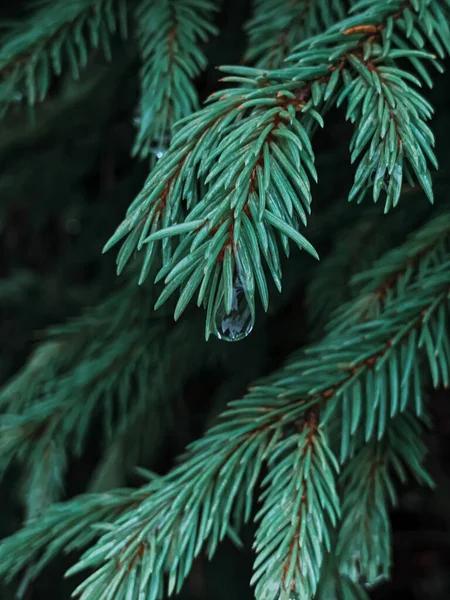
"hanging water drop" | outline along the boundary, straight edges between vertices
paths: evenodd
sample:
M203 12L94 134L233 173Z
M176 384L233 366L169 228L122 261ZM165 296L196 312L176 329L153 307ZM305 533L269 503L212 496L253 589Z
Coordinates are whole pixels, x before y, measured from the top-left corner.
M168 134L164 134L157 139L152 144L150 148L150 152L155 156L157 160L163 156L167 150L170 144L170 137Z
M133 125L136 127L140 127L142 120L141 113L139 109L136 109L133 114L132 121Z
M231 313L226 314L223 303L216 315L215 328L215 334L219 339L232 342L242 340L250 334L254 325L254 318L247 299L245 293L241 278L236 274L234 281Z

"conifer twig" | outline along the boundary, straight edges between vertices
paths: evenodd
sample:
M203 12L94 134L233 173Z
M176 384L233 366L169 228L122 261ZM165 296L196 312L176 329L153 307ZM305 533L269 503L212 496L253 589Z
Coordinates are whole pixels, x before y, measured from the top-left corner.
M417 264L417 278L398 289L402 292L392 299L376 319L347 328L344 332L327 336L318 344L294 358L281 370L257 383L245 398L231 404L222 421L188 449L179 466L160 479L157 488L151 483L145 486L149 497L136 509L128 512L96 544L70 572L89 568L98 569L76 592L84 600L91 600L100 594L127 585L156 599L162 593L164 572L169 577L168 592L179 589L194 559L205 544L210 556L221 539L250 517L253 491L264 458L272 457L283 432L296 424L311 406L320 404L322 427L336 419L346 403L348 394L353 394L352 412L346 420L344 433L352 422L351 434L362 430L367 440L381 438L386 430L386 415L401 413L400 390L384 389L381 399L377 390L389 384L380 366L390 359L397 365L397 378L407 387L413 385L414 392L408 405L413 412L422 409L415 403L424 371L417 368L419 356L426 358L436 386L446 380L450 358L450 341L439 324L447 318L450 283L450 261L448 256L438 267L425 268ZM371 403L362 408L362 403L378 396L378 403ZM395 272L397 255L390 266ZM422 237L418 235L415 242L420 245ZM157 555L160 561L155 573ZM402 249L407 253L409 244Z
M78 456L82 453L93 416L101 413L104 426L103 441L105 451L115 444L138 415L148 423L147 436L151 436L157 448L160 437L173 420L170 398L165 392L176 393L194 371L210 360L215 361L217 357L203 345L192 345L198 325L197 318L171 329L166 320L152 318L146 292L129 285L113 294L98 306L66 324L49 330L46 340L37 348L28 365L0 391L2 414L0 418L1 448L0 473L4 472L13 461L25 463L24 494L28 505L43 494L46 488L55 490L43 503L61 493L67 452ZM136 437L134 452L123 463L126 469L134 463L142 446Z
M345 15L344 3L340 0L285 0L281 3L277 0L255 0L254 5L254 14L246 27L249 38L249 46L245 57L246 61L258 67L273 69L282 67L284 61L291 53L295 46L305 39L317 34L331 26L334 22L343 19Z
M127 8L124 0L46 0L35 3L36 10L9 30L0 52L0 115L4 114L12 103L23 97L32 105L43 100L49 91L53 75L61 75L65 61L69 63L73 77L78 78L81 70L87 63L90 46L96 48L101 46L107 58L111 58L110 38L118 29L125 38L127 31Z
M431 105L412 87L430 81L421 61L426 58L440 68L435 56L423 49L425 42L441 57L450 50L450 30L446 21L438 18L449 9L439 1L406 7L396 2L381 3L371 1L357 4L353 15L322 33L301 43L281 69L269 70L241 66L220 68L228 74L224 81L241 85L212 95L209 105L179 123L171 146L150 175L141 193L131 205L126 218L108 243L106 249L122 240L119 270L123 268L136 248L145 250L145 263L141 273L141 281L145 279L153 260L155 244L162 243L164 260L157 279L164 279L166 285L156 307L177 291L181 294L174 315L178 318L194 295L206 309L206 336L217 332L219 316L230 314L234 297L241 289L253 321L257 289L263 306L267 310L269 299L264 264L279 289L281 285L279 246L289 254L289 239L317 258L315 250L299 231L300 223L306 224L312 201L310 178L317 179L310 136L314 123L323 124L323 115L330 106L348 101L347 116L356 126L351 143L352 161L360 160L350 198L361 200L371 186L375 202L384 190L386 210L398 203L403 180L413 184L417 179L431 201L433 197L428 164L437 165L433 150L434 138L426 123L432 113ZM419 78L399 67L398 60L408 57ZM206 183L206 192L199 199L197 188L199 178Z
M152 148L157 157L165 151L165 147L169 142L170 131L173 124L198 108L198 100L193 81L206 66L207 59L198 44L206 41L208 36L217 34L217 29L209 22L218 5L209 0L140 0L136 14L142 63L141 74L141 97L139 115L139 129L133 152L145 157Z

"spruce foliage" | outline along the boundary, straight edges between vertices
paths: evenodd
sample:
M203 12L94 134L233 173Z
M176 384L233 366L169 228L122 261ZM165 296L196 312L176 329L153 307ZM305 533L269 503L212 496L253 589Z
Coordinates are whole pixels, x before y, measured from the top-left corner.
M421 436L430 427L426 389L450 386L450 214L445 206L449 172L439 168L428 92L450 52L450 0L313 0L304 2L255 0L245 29L249 44L242 64L219 67L222 85L205 100L199 97L197 79L208 63L208 40L219 33L214 17L227 5L216 0L76 0L52 2L33 2L28 16L7 28L0 51L0 111L5 117L23 97L31 106L45 101L54 79L67 71L77 79L98 47L114 65L111 41L117 33L137 51L140 86L137 131L131 154L150 161L149 176L104 249L117 248L118 286L104 300L68 323L50 327L25 366L0 390L0 471L21 464L26 516L22 529L0 542L0 576L8 581L19 575L32 582L60 552L79 552L67 574L83 576L73 595L82 600L155 600L179 593L201 553L211 558L225 537L240 548L243 525L255 524L252 589L257 600L367 599L370 588L392 574L392 538L389 512L398 500L398 484L412 480L434 487L423 461L428 450ZM279 367L254 381L243 396L232 400L187 448L171 469L161 475L141 468L142 486L104 490L108 469L118 461L123 474L159 448L167 432L174 430L173 397L204 364L226 364L225 344L210 338L237 341L252 334L289 286L288 273L307 287L309 338ZM314 221L316 183L327 177L313 134L336 118L349 122L351 130L347 160L353 169L353 183L323 220ZM82 456L90 426L100 417L103 457L94 489L65 500L63 490L68 460ZM317 249L333 238L331 253L320 263Z

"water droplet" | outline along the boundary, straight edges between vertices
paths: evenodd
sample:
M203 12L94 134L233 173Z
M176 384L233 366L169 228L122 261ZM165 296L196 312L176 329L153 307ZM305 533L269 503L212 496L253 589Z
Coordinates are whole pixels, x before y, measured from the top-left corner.
M132 122L135 127L140 127L142 120L140 110L136 109L134 113L132 118Z
M167 150L170 144L170 135L163 135L151 145L150 151L157 159L161 158Z
M216 316L216 324L215 333L218 338L227 341L233 342L241 340L248 336L252 331L254 324L254 318L246 297L243 285L240 276L236 275L234 280L232 304L232 311L227 315L223 303Z

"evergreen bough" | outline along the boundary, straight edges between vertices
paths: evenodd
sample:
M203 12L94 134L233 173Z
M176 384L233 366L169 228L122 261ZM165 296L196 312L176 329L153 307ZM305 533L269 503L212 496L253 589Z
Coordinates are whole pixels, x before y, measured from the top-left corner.
M28 517L22 529L0 543L0 575L8 579L27 569L27 580L34 579L57 553L85 550L68 574L89 571L73 594L83 600L156 600L179 591L201 551L211 557L225 536L240 546L239 530L251 519L256 522L253 586L257 600L368 598L366 588L391 575L390 507L397 501L396 484L410 477L433 486L424 464L423 428L429 426L424 387L449 386L450 214L440 207L405 241L376 260L371 256L360 264L353 252L353 236L341 242L322 266L309 265L309 297L316 306L314 340L294 353L281 368L255 382L244 397L233 401L201 438L190 444L173 469L162 475L140 470L147 482L139 488L86 494L59 503L67 453L80 454L95 409L103 415L106 448L116 460L128 445L140 446L135 434L158 411L162 422L151 429L160 435L170 421L170 407L165 403L166 363L178 359L180 367L170 389L182 385L201 362L224 357L192 352L186 341L199 334L197 316L188 316L167 333L168 313L153 313L148 300L155 295L148 276L165 283L154 308L160 308L175 292L174 315L177 321L193 300L204 309L205 334L236 341L249 334L262 309L269 309L271 279L281 292L283 253L289 258L292 242L317 260L318 254L304 232L313 207L312 183L322 176L315 166L313 135L334 109L343 109L353 128L349 158L356 166L349 201L383 200L385 214L404 202L434 201L431 168L438 168L429 121L434 111L420 88L431 85L450 49L449 0L388 0L285 2L254 0L254 14L246 28L250 40L245 65L220 67L228 87L213 94L200 109L194 80L207 63L202 43L217 31L212 17L222 4L211 0L79 0L38 2L27 19L10 27L0 51L0 106L4 114L22 97L32 105L45 99L54 76L69 67L76 78L98 45L111 58L109 40L116 30L137 35L141 64L141 96L134 154L152 157L149 177L105 249L121 243L116 265L119 273L132 261L125 285L102 304L69 324L53 328L23 370L1 391L1 468L18 459L25 465ZM354 260L360 271L335 303L324 292L337 265ZM375 222L383 228L396 221L390 214Z

